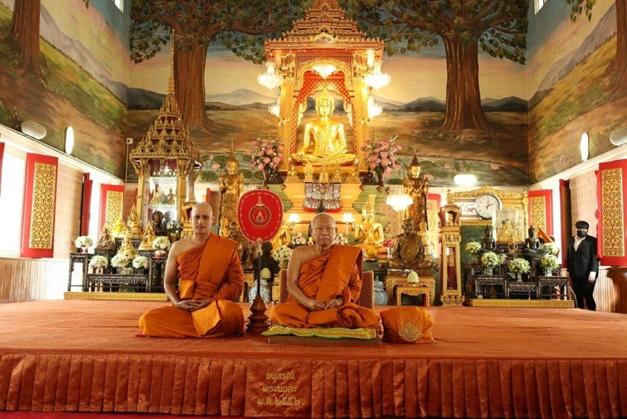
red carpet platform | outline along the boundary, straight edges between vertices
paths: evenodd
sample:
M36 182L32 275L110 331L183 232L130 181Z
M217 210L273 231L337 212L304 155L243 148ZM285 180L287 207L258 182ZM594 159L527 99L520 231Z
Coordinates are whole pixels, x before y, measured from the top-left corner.
M627 417L627 319L625 315L559 309L433 308L435 344L382 345L318 344L312 346L271 344L260 337L178 340L135 337L138 315L162 302L56 301L0 305L0 411L69 412L118 412L203 415L349 417L398 416L413 417Z

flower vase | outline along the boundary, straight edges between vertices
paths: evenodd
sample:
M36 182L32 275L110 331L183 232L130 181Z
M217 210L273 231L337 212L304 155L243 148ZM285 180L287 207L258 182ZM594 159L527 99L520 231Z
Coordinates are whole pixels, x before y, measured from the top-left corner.
M95 268L95 272L93 273L98 274L103 274L104 272L104 267L100 267L102 266Z
M485 267L485 275L493 275L494 273L494 268L492 267Z
M551 268L545 268L545 276L553 276L553 272Z
M281 259L280 264L280 268L283 269L287 269L287 268L289 261L288 259Z
M376 170L376 172L378 183L377 182L378 186L377 189L380 193L383 190L384 186L384 172L381 170Z
M516 272L515 274L515 278L517 282L522 282L522 273L520 272Z

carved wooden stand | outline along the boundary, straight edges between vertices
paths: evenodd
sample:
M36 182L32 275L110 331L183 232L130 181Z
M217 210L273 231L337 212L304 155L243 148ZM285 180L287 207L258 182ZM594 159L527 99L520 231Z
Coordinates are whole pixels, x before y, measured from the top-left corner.
M261 334L269 328L269 320L266 314L266 304L258 293L253 302L251 306L251 314L249 317L249 322L247 328L247 334Z

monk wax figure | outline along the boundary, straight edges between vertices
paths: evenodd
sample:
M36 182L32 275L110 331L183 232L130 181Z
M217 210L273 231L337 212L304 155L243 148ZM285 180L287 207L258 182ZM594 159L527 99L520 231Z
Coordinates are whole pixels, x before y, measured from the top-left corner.
M335 245L336 227L334 219L326 212L315 215L311 223L311 234L314 240L314 245L296 247L287 267L287 287L290 295L285 303L279 304L270 309L269 317L274 324L297 328L316 327L372 328L381 331L380 318L376 311L357 305L361 289L361 268L362 258L361 247Z
M192 237L175 242L171 247L166 264L164 284L166 293L173 305L150 310L139 318L139 325L145 335L163 337L192 337L238 335L243 333L244 318L242 310L234 301L238 300L243 288L243 273L236 247L236 242L211 233L212 215L211 205L204 203L194 204L191 211ZM179 284L178 293L175 285L178 278Z

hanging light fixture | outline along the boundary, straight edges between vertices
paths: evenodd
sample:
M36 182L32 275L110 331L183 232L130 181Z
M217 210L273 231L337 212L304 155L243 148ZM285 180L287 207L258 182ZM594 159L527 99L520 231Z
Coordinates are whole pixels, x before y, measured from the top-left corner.
M400 212L404 211L413 203L413 199L408 194L404 193L396 193L390 194L386 197L386 204L393 208L396 212Z
M324 79L328 78L330 75L337 71L337 67L335 65L328 63L319 63L321 64L316 64L311 68L317 73Z
M471 174L458 174L456 175L455 175L453 180L455 185L460 186L472 186L476 184L477 183L477 179L475 175Z
M370 97L368 100L368 117L371 119L381 114L382 112L382 106L381 106L374 101L374 98Z
M277 101L277 102L267 107L269 112L270 113L276 117L279 117L280 115L280 104L278 100Z
M278 74L275 70L274 64L271 62L266 62L266 72L261 74L257 78L257 80L260 85L265 87L271 90L281 85L283 78L280 74Z
M365 81L368 86L374 89L378 89L382 88L386 86L390 83L391 78L389 74L382 73L381 68L382 63L377 61L374 65L373 72L364 78Z

